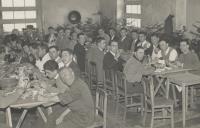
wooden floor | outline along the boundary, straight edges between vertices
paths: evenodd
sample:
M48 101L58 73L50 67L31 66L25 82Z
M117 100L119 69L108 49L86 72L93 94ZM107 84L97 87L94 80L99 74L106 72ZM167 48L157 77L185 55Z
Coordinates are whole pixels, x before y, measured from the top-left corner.
M123 103L120 104L115 102L111 97L109 97L108 108L107 128L144 128L142 125L142 118L143 118L140 113L137 112L137 109L129 109L125 119L125 108L123 107ZM190 108L189 111L187 115L187 117L193 117L192 119L188 119L186 123L187 124L187 128L200 128L200 104L197 104L196 109L191 110ZM35 120L37 120L38 116L37 117L34 111L30 113L29 113L23 123L22 128L36 128L35 125ZM181 119L182 115L181 111L181 107L177 107L179 108L175 108L175 128L182 128L182 124ZM161 121L157 120L159 121L155 121L155 127L153 128L170 128L170 123L167 119L166 122ZM16 111L16 113L12 116L14 116L13 121L15 125L15 123L19 117L19 115L20 111ZM147 117L146 128L148 128L150 123L151 116L150 112ZM0 122L5 122L5 117L3 113L1 113L0 116Z

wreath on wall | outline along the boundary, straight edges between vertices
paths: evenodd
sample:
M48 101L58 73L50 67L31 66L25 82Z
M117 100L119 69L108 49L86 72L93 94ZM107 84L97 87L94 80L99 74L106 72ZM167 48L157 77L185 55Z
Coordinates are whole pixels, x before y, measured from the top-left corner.
M68 16L68 20L73 24L77 24L80 23L81 19L81 14L77 11L73 10L75 11L71 11Z

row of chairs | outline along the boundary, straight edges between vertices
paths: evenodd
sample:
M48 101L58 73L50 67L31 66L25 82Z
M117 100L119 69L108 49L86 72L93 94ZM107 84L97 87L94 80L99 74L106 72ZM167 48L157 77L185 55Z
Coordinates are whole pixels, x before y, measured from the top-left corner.
M108 94L112 96L119 102L123 101L125 105L126 111L127 112L128 107L129 108L134 107L140 108L141 115L143 115L143 124L145 125L147 115L147 111L152 113L151 122L151 128L155 127L154 126L154 120L157 119L163 119L170 118L171 120L171 128L174 128L174 110L173 108L174 102L163 97L162 98L158 97L155 97L155 89L152 78L148 77L143 77L142 84L141 82L142 91L137 92L136 90L134 93L129 93L128 89L127 91L127 86L130 86L127 81L125 76L122 72L110 70L104 71L104 78L103 83L98 84L97 75L97 71L96 64L93 62L89 62L88 65L87 70L89 85L91 89L95 89L98 95L99 88L102 88L106 94L107 97L109 95ZM163 116L157 116L158 111L159 112L163 113L161 115ZM106 127L106 123L104 123L105 128ZM106 122L106 119L104 119L104 122ZM126 113L125 116L124 116L126 119ZM107 103L107 99L106 97L106 101ZM95 100L98 101L98 99ZM107 115L107 113L104 114Z

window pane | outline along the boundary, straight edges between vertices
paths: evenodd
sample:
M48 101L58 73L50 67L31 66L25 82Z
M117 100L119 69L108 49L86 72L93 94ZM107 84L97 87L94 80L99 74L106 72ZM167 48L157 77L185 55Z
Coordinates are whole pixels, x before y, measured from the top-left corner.
M20 24L15 24L15 29L19 29L17 30L22 31L23 28L25 28L25 23L18 23Z
M13 0L14 6L15 7L24 7L24 0Z
M34 0L25 0L25 7L35 7L36 5L36 1Z
M14 11L14 19L25 19L25 14L24 13L26 12L22 11Z
M141 5L126 5L126 13L137 14L141 14Z
M141 27L141 19L129 18L126 19L127 26Z
M26 19L36 19L36 11L25 11L25 15Z
M14 28L14 24L3 24L3 28L4 32L11 32Z
M28 25L33 25L35 29L37 26L37 24L35 23L26 23L26 27Z
M12 2L12 0L1 0L2 2L2 7L13 7Z
M3 11L2 14L2 19L13 19L13 11Z

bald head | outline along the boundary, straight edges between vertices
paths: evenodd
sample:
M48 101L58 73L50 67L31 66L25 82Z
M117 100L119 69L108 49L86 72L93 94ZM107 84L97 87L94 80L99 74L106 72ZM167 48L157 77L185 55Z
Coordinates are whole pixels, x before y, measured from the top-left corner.
M75 76L73 70L70 68L64 67L66 68L64 68L59 72L59 76L63 83L69 85L71 85L73 82L75 78Z

